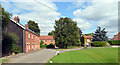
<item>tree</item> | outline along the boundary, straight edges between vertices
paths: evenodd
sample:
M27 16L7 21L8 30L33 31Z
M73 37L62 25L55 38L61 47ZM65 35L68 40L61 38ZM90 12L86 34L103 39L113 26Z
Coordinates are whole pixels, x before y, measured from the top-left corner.
M36 24L35 21L30 20L29 19L28 24L29 29L30 29L36 33L36 34L40 35L40 30L37 22Z
M85 36L93 36L93 33L87 33L89 34L85 34Z
M42 45L44 43L43 40L41 40L40 45Z
M2 41L2 52L6 54L9 54L7 53L11 54L12 52L17 53L18 53L22 52L22 48L19 46L16 45L19 43L19 37L14 33L8 33L4 35L4 39ZM3 53L3 55L4 55L4 54Z
M105 28L101 30L101 27L98 26L94 34L93 35L93 41L107 41L108 37L107 36L107 31L105 31Z
M47 34L50 35L55 36L54 33L54 31L52 31Z
M55 35L56 46L58 46L60 48L68 48L70 46L77 46L81 44L80 39L79 29L76 22L75 22L69 18L65 17L67 18L60 18L60 19L55 21L55 27L54 25L55 31L54 33Z
M82 30L79 28L80 40L82 36Z
M9 13L4 10L4 8L2 8L2 29L4 29L4 27L8 25L8 22L12 21L10 19L12 15L12 14Z

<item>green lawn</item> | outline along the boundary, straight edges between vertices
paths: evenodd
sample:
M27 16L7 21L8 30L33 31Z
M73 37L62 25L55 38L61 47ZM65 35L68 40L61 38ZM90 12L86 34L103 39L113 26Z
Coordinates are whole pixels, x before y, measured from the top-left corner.
M62 53L59 55L55 56L50 60L54 63L118 63L118 48L89 48L91 49L88 49L84 50L86 49L78 50L70 51Z

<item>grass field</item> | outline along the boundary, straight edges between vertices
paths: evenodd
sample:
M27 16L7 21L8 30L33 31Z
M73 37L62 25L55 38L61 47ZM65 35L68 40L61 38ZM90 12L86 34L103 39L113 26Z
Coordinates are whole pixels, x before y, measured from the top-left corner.
M54 63L118 63L118 48L89 48L91 49L86 49L78 50L70 51L62 53L59 55L55 56L50 60Z

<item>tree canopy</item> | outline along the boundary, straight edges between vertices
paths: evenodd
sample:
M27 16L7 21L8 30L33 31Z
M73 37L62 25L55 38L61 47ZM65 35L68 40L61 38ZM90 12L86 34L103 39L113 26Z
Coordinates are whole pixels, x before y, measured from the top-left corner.
M8 21L9 22L12 15L13 14L11 14L4 10L6 9L2 8L2 28L3 28L8 25ZM0 17L0 19L1 19L1 18Z
M107 31L105 31L105 28L103 29L102 30L100 26L98 26L94 34L93 35L93 41L107 41L108 39L107 35Z
M50 35L55 36L54 31L52 31L47 34Z
M83 34L86 36L93 36L93 33L86 33L88 34Z
M70 46L76 46L81 44L80 39L79 29L76 22L72 20L69 18L60 18L60 19L55 21L55 27L54 25L55 31L54 32L55 36L56 46L58 46L60 48L68 48Z
M29 29L30 29L36 33L36 34L40 35L40 30L37 22L36 24L35 21L30 20L29 19L28 24Z

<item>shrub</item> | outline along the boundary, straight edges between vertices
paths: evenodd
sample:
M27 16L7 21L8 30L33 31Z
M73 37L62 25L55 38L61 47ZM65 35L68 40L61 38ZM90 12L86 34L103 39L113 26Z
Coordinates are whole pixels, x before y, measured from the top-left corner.
M107 45L108 44L104 41L94 41L93 43L92 41L92 46L97 47L103 47Z
M45 48L49 45L40 45L40 48Z
M3 53L5 52L10 53L15 52L13 53L18 53L22 52L22 48L18 47L17 45L19 42L19 37L14 33L6 33L8 34L4 34L2 42L3 42L3 46L2 44L3 48L2 46L3 50L4 48ZM7 51L4 51L5 50Z
M110 40L107 42L111 45L120 45L120 40Z
M40 45L42 45L44 43L43 40L41 40Z
M55 47L51 42L50 45L47 46L47 48L55 48Z

